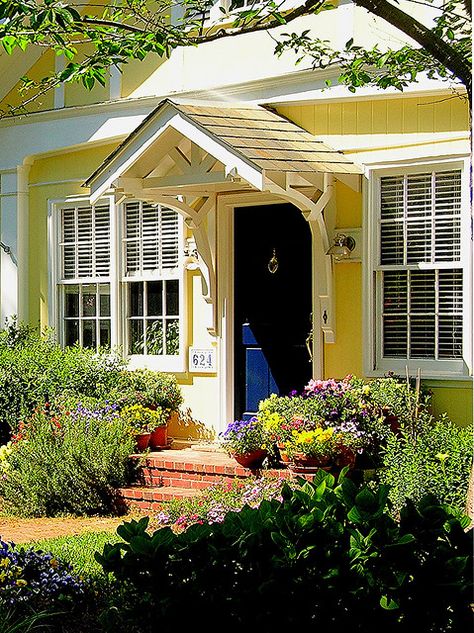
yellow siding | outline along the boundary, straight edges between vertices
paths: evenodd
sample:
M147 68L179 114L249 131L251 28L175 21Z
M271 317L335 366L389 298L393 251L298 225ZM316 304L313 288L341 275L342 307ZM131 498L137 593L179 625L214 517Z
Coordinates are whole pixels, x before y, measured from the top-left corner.
M54 52L48 51L43 54L27 73L25 73L28 78L34 81L38 81L51 74L54 69L55 57ZM0 105L0 109L4 110L8 110L8 106L16 107L22 104L25 100L30 98L38 92L31 91L21 95L19 91L23 84L19 81L11 91L5 96ZM43 111L54 108L54 92L50 91L40 96L27 106L29 112Z
M433 394L432 398L433 414L438 416L446 412L451 420L457 424L464 426L473 421L473 392L472 383L467 382L443 381L423 381L424 386L431 390Z
M143 60L132 60L127 64L122 67L121 97L125 98L128 97L144 83L163 63L167 59L164 57L159 57L157 54L151 53Z
M362 282L361 265L357 263L340 263L335 266L336 321L336 343L324 345L324 374L326 378L342 378L349 373L360 376L363 374L362 363L362 306L361 302L362 288Z
M279 112L314 134L367 134L433 132L465 130L469 129L468 107L464 99L454 96L429 96L425 97L397 97L389 99L373 99L368 101L334 102L314 105L278 107Z

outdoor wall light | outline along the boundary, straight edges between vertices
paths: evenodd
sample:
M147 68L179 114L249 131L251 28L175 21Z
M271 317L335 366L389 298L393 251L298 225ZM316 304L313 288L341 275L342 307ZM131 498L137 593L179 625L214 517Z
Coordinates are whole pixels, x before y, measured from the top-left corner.
M341 233L334 235L334 244L330 247L326 253L328 255L332 255L336 261L339 261L346 258L350 257L351 253L354 249L356 245L354 238Z
M187 270L198 270L199 268L198 253L193 240L189 239L187 241L187 245L184 250L184 254L183 267Z

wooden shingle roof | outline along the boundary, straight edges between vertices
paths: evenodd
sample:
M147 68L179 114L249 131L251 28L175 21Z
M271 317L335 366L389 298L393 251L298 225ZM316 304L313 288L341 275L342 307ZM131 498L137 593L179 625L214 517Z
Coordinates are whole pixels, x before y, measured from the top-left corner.
M288 172L323 172L357 174L361 173L361 169L340 152L327 145L297 125L278 114L260 106L228 106L224 104L217 106L189 105L172 102L176 109L198 125L250 161L267 171Z

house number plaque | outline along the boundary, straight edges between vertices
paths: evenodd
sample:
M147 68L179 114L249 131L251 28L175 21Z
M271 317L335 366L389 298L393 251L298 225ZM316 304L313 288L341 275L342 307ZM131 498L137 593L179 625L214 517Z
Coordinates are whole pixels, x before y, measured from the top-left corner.
M216 360L216 348L189 348L189 371L195 373L214 373L217 371Z

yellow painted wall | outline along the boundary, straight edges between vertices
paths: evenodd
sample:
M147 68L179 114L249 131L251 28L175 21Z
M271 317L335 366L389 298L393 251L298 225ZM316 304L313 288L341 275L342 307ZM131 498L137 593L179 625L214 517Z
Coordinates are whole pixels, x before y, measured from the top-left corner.
M464 131L469 129L469 115L466 101L459 97L447 98L443 96L408 97L396 97L389 99L371 99L366 101L338 102L331 102L313 105L279 107L278 111L314 134L393 134L456 131Z
M38 81L50 74L54 68L54 62L55 56L53 52L47 50L38 60L26 74L28 78L34 81ZM20 88L23 84L19 81L15 86L4 98L0 104L0 110L8 111L8 106L15 107L22 105L27 100L37 93L37 91L29 91L23 94L20 93ZM49 91L43 95L39 96L27 106L29 112L43 111L54 108L54 91Z
M278 107L278 111L313 134L329 135L346 134L356 135L387 134L407 134L433 132L464 131L469 129L468 107L465 101L458 97L446 98L432 96L404 98L379 99L341 103L334 102L311 105ZM336 343L324 345L324 377L342 378L348 373L363 376L362 321L362 265L357 263L339 263L334 266L336 329ZM423 383L433 391L433 411L436 416L446 411L450 418L458 424L466 424L473 419L473 391L471 382L441 381L428 380ZM340 228L362 227L362 195L337 182L336 193L336 212L335 227Z

